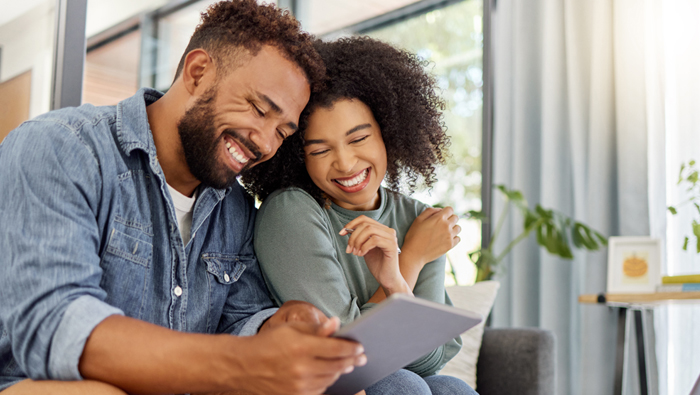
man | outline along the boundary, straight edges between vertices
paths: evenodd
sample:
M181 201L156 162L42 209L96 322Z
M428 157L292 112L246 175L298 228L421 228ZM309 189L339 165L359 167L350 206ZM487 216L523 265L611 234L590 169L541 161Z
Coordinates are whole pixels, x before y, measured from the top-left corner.
M312 306L299 302L273 309L252 249L253 203L236 182L237 174L273 156L285 137L292 134L313 87L322 78L324 69L308 35L301 33L297 21L272 6L258 6L254 0L235 0L214 5L205 14L181 60L174 83L166 95L146 88L115 107L84 106L49 113L21 125L0 145L0 331L0 390L4 394L65 394L182 393L189 392L320 393L342 373L366 362L361 345L327 337L339 327L337 319L328 319Z

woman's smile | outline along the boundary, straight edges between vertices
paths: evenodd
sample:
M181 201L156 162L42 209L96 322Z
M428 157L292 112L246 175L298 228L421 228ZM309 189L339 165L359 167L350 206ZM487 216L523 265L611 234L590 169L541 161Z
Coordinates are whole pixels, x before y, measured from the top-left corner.
M309 116L304 138L305 161L307 170L313 182L335 203L344 208L356 211L369 211L379 207L379 189L386 172L387 163L386 150L379 127L370 109L362 102L356 99L340 99L329 108L319 107Z

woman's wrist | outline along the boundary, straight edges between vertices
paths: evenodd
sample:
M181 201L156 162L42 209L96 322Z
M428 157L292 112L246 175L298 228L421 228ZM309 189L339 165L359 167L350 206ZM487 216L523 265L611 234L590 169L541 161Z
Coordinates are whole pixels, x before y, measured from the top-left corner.
M399 262L400 266L414 266L421 270L425 265L428 261L424 259L424 257L419 254L415 253L413 249L408 246L404 245L404 249L403 247L401 253L399 256Z
M396 281L386 284L382 284L382 288L384 289L385 294L387 297L395 293L404 293L412 295L412 291L408 284L403 278L404 277L399 277Z

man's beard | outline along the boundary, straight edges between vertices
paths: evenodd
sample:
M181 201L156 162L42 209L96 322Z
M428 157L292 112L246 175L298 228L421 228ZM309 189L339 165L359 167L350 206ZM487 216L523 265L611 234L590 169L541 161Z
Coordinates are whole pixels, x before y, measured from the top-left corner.
M217 91L215 86L207 91L184 115L179 121L177 126L186 162L193 176L199 180L203 185L219 189L224 189L233 185L239 175L224 163L219 163L220 147L224 134L230 135L240 144L248 148L255 157L250 159L241 173L248 169L262 156L257 146L233 129L228 129L218 136L215 125L215 117L214 104Z

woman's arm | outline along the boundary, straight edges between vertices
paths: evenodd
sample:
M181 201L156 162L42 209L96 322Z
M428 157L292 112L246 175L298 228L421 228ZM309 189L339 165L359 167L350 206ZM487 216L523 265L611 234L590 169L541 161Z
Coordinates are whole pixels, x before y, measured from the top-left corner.
M457 224L458 218L451 207L442 209L434 208L427 208L416 218L405 236L402 250L399 256L399 266L401 274L411 290L415 291L419 275L427 263L436 260L460 242L459 234L461 227ZM378 303L385 299L387 294L380 287L375 294L370 298L369 302Z

